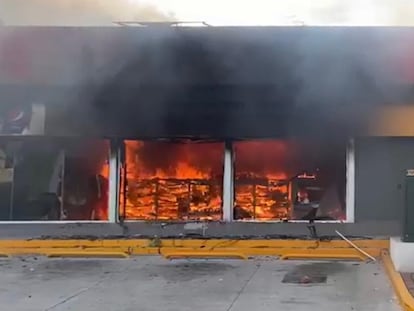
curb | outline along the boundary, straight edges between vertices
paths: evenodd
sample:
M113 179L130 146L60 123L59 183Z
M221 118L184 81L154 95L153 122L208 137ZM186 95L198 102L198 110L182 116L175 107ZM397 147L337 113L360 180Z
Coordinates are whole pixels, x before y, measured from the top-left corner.
M61 254L68 256L115 256L124 257L144 255L183 255L191 257L203 255L211 257L221 255L243 258L258 256L270 256L282 259L331 259L366 260L368 257L350 245L346 241L338 240L327 241L307 240L260 240L204 239L123 239L108 240L104 239L92 240L72 239L70 240L0 240L0 254L6 257L24 255L42 255L55 257ZM380 257L382 249L389 249L389 240L353 240L353 243L367 254L374 257Z
M381 257L385 268L393 287L395 292L402 307L404 311L414 311L414 298L409 291L406 286L404 282L400 273L395 270L394 265L392 261L388 251L382 250Z

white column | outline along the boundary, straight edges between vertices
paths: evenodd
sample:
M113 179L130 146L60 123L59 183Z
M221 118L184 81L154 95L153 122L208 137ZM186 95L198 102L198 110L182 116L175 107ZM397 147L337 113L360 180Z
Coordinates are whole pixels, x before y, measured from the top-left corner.
M224 161L223 184L223 220L226 222L231 222L233 219L233 207L234 194L233 196L234 190L234 156L233 147L231 142L225 142Z
M355 146L354 141L352 138L348 143L346 153L346 222L354 223L355 219Z
M118 221L119 215L119 192L120 170L120 149L119 144L111 142L109 164L109 193L108 197L109 203L108 201L109 214L108 212L109 218L109 222L114 223Z

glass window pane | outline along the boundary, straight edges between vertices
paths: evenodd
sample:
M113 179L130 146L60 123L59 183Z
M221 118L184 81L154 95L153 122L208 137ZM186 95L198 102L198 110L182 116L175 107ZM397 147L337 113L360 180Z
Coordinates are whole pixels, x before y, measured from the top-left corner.
M63 192L63 208L66 220L108 220L109 163L108 159L109 155L109 141L92 141L76 142L66 146L65 151L64 183Z
M106 220L108 212L108 166L109 144L105 141L54 140L45 138L31 138L9 139L3 138L0 143L0 220Z

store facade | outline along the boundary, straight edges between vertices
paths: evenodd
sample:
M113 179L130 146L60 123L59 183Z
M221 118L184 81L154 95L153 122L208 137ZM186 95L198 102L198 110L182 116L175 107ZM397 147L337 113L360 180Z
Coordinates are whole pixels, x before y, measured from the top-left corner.
M351 236L389 236L399 232L403 202L404 170L414 166L411 160L414 143L409 104L413 95L409 61L401 65L408 47L414 48L414 33L404 29L272 28L143 29L108 28L5 28L0 31L1 62L0 78L2 98L0 152L1 195L0 232L30 237L47 236L187 236L222 237L308 236L307 224L316 221L321 235L332 235L336 228ZM375 53L366 53L373 46L384 48ZM394 43L394 49L384 47L387 40Z

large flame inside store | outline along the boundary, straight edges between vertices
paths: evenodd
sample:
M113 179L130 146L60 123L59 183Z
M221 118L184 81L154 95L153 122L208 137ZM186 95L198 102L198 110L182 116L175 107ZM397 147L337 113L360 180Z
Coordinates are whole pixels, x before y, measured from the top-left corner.
M251 141L234 143L234 183L234 220L276 220L303 219L314 210L315 204L322 207L324 217L330 219L343 219L345 216L343 203L345 171L342 155L332 154L321 156L319 146L283 140ZM120 192L120 213L123 218L131 220L220 220L222 216L222 208L224 148L224 143L177 143L153 141L125 141L125 160Z
M185 220L189 219L220 220L222 213L222 180L224 144L220 143L194 144L195 143L180 144L157 142L125 141L125 172L121 188L121 214L127 219L160 219L167 220L178 219Z

